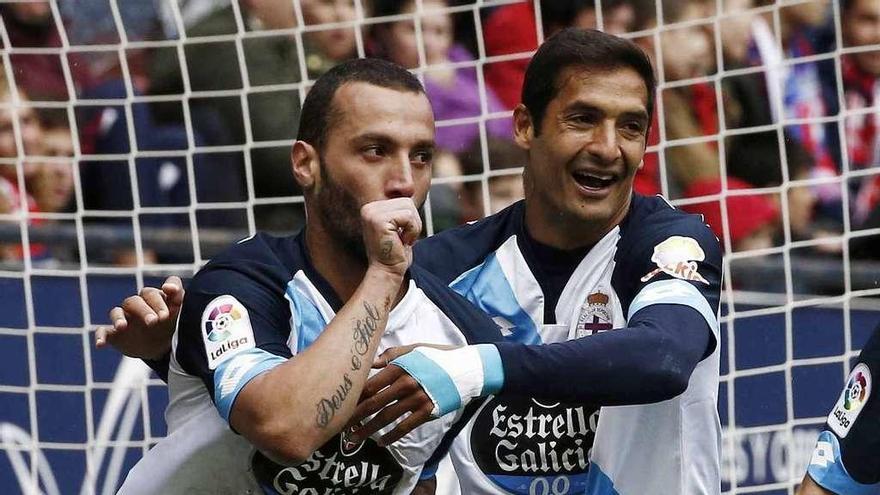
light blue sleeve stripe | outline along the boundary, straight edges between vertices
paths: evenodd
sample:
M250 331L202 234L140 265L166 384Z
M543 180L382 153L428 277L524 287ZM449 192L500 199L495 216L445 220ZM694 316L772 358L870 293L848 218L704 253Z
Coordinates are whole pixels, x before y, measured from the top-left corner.
M484 380L481 397L483 397L494 394L501 390L504 382L504 370L500 354L496 346L492 344L480 344L476 346L482 361Z
M248 382L258 375L286 362L288 360L258 348L249 349L221 362L214 374L214 403L222 418L228 423L231 409L235 400L242 389Z
M835 493L851 495L880 495L880 483L871 485L862 484L852 479L846 470L841 460L839 443L837 437L828 431L822 431L817 442L830 444L832 452L820 451L825 448L822 444L817 445L812 461L808 468L808 472L811 478L822 487Z
M627 322L640 310L655 304L676 304L688 306L698 311L706 320L716 337L720 334L717 318L703 294L692 284L683 280L674 279L654 282L644 287L636 296L630 305L627 317Z
M393 360L392 363L402 368L418 382L438 407L440 416L461 408L461 397L453 381L443 368L438 365L432 360L416 349Z

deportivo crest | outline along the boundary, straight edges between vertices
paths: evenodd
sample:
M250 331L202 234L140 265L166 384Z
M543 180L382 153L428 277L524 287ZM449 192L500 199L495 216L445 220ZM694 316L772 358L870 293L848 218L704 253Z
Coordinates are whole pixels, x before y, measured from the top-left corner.
M705 260L705 253L697 241L693 238L680 236L671 236L655 246L651 261L656 264L657 268L642 277L641 281L646 282L662 272L679 279L700 282L710 284L698 271L697 262Z
M221 361L246 349L254 348L255 342L252 328L247 309L231 295L224 295L216 298L207 305L202 316L202 335L208 361L209 369L215 370Z
M849 376L848 382L841 395L828 417L827 422L831 429L841 438L845 438L861 412L865 404L871 395L871 374L868 366L860 362L853 370Z
M592 335L609 330L613 329L613 319L609 304L610 299L607 292L600 289L588 295L581 309L578 320L576 330L576 338L581 338L585 336Z

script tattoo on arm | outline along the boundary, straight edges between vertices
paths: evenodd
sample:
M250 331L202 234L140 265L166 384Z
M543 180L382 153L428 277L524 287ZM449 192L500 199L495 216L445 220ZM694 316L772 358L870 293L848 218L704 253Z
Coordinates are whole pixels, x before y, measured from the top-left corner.
M365 301L363 305L365 316L355 321L352 337L353 341L351 348L351 371L359 371L363 365L363 359L369 351L370 343L378 328L381 318L376 307ZM330 423L349 395L353 387L353 383L348 373L343 373L342 380L329 397L323 398L316 404L316 422L319 427L324 428Z

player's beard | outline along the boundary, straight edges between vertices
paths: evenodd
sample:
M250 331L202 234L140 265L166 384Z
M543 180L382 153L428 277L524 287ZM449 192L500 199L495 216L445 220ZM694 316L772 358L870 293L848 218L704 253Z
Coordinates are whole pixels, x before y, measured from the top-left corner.
M365 264L367 263L367 257L364 245L362 226L360 220L360 205L358 201L343 185L331 178L326 165L326 161L322 159L321 176L322 185L316 197L317 203L317 213L320 217L323 227L336 244L340 246L356 260Z

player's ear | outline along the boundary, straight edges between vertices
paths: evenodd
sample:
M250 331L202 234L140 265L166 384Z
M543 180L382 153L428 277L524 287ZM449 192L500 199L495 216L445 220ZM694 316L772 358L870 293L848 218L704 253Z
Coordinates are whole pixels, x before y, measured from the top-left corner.
M315 187L317 179L320 174L320 159L317 150L310 144L304 141L298 140L295 141L291 150L291 161L292 171L295 179L301 188L305 191L310 190Z
M519 104L514 110L513 118L514 122L514 135L516 143L522 148L526 150L530 149L532 140L534 137L534 127L530 113L524 104Z

